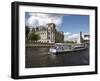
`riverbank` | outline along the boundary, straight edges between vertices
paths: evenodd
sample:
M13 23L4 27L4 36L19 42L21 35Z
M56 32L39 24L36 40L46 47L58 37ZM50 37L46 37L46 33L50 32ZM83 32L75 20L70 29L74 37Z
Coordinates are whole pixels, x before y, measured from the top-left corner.
M29 47L54 47L55 44L53 43L32 43L34 44L30 43L32 44L27 44L24 46Z

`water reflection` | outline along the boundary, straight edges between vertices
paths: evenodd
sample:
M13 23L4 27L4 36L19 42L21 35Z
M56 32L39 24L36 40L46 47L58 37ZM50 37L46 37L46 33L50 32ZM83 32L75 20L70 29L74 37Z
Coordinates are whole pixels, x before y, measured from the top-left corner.
M25 62L26 64L26 68L42 67L46 67L61 66L67 66L82 65L88 65L89 63L89 50L87 49L82 51L72 52L67 53L63 54L59 54L55 55L57 54L48 53L49 49L50 48L44 47L45 48L41 47L43 48L31 47L27 47L26 50L26 57L24 58L26 58Z

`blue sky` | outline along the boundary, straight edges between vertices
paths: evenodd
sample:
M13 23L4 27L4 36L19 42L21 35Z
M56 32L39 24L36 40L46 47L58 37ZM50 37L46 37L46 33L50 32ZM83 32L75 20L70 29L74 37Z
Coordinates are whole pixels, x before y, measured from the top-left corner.
M84 33L89 33L89 16L87 15L80 15L76 14L78 15L64 14L53 14L39 13L30 12L26 12L25 15L25 24L30 27L35 27L39 25L46 25L48 23L55 23L56 25L56 29L59 31L63 31L64 32L65 40L70 39L74 39L78 38L79 33L80 31Z
M75 33L80 31L85 32L89 32L89 16L87 15L72 15L66 16L67 15L63 16L62 24L59 26L61 26L60 29L61 30L65 32L67 31L70 32Z

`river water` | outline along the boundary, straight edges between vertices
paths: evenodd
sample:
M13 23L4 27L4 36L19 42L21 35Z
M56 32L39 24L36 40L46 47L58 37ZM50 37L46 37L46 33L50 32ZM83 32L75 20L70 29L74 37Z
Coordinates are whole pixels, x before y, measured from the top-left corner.
M44 47L39 47L41 48L37 47L26 47L25 62L25 67L28 68L44 67L49 67L64 66L74 66L85 65L89 65L89 49L78 51L74 52L76 51L72 52L64 53L60 54L56 54L48 53L49 49L50 48Z

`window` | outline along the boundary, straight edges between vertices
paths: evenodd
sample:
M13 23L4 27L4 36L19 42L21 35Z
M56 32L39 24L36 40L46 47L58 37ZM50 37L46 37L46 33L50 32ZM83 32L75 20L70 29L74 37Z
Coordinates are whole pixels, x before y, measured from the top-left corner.
M50 39L50 37L47 38Z

